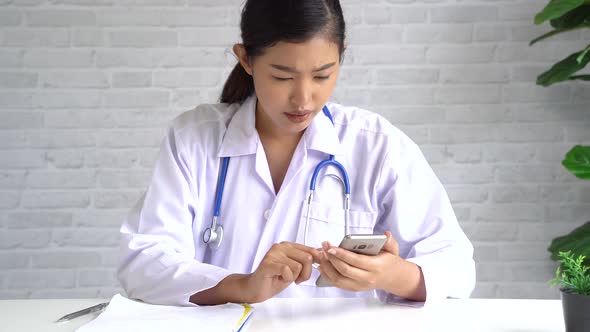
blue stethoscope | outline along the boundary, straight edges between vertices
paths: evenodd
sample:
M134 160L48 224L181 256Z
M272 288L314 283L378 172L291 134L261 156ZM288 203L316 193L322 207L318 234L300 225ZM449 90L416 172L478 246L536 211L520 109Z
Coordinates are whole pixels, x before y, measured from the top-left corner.
M329 158L322 161L317 165L311 178L309 195L307 201L307 212L304 237L304 245L307 245L307 239L311 209L311 203L312 203L318 176L321 169L330 165L334 166L341 172L342 179L333 174L328 175L336 178L344 185L344 204L345 220L344 233L348 236L349 222L350 200L350 185L348 175L343 165L335 160L335 155L329 155ZM210 226L203 232L203 242L213 249L217 249L221 244L223 237L223 226L217 223L219 216L222 198L230 157L223 157L222 160L221 170L217 185L213 218ZM334 121L331 114L325 105L322 112L327 116L334 126Z

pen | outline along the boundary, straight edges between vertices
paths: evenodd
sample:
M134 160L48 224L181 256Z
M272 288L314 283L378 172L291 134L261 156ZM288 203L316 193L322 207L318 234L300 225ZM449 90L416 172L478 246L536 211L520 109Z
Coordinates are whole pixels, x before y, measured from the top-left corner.
M106 303L101 303L81 310L68 314L58 319L56 322L62 322L70 320L78 317L96 312L102 311L103 310L108 306L109 302L104 302Z

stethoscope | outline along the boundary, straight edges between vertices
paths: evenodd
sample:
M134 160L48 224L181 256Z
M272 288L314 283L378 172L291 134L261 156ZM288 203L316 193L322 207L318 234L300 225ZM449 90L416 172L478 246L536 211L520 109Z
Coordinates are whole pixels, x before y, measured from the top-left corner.
M329 155L328 159L321 161L316 167L311 178L309 193L307 200L307 211L304 235L304 245L307 245L307 239L312 203L318 176L322 168L332 165L336 167L340 172L342 179L333 174L326 175L337 178L344 185L344 204L345 220L344 233L348 236L349 222L350 200L350 185L348 175L343 165L335 160L335 155ZM222 160L220 175L218 179L213 216L211 224L203 233L203 242L213 249L217 249L221 244L223 237L223 226L217 223L219 216L222 198L230 157L223 157ZM334 126L334 121L331 114L326 106L323 106L323 114L328 117Z

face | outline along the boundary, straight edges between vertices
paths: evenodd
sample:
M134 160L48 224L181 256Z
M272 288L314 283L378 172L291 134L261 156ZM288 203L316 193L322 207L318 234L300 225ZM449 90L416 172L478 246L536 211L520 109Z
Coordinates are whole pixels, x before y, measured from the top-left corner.
M326 103L334 89L337 80L339 69L339 54L338 45L322 37L316 37L302 43L280 42L273 46L266 49L262 55L254 57L250 62L241 44L234 47L244 69L253 77L258 102L256 113L256 127L259 133L275 136L289 136L301 134Z

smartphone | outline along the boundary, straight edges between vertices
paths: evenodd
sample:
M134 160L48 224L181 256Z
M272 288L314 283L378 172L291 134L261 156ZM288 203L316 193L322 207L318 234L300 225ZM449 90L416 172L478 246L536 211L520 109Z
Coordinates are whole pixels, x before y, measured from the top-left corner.
M350 235L346 235L340 243L339 247L356 253L361 254L372 256L376 255L380 252L387 240L386 235L366 234L354 234ZM331 285L324 279L321 276L316 279L316 286L321 287L330 287Z

